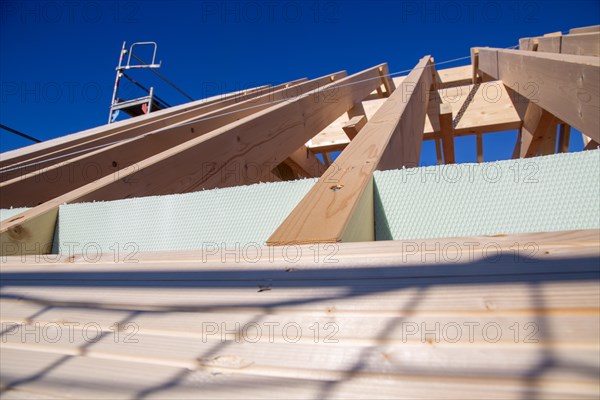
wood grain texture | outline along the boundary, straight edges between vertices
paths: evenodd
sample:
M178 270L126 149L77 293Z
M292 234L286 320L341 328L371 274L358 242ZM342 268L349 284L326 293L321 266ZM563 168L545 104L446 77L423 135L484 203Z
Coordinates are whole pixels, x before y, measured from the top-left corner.
M330 83L332 77L338 79L346 75L344 71L305 82L296 82L275 87L265 92L257 92L252 95L215 103L183 116L178 114L176 119L165 120L159 130L152 130L153 125L142 125L135 129L105 137L101 140L87 142L81 146L92 148L100 142L108 140L127 140L78 155L45 168L41 165L39 170L0 183L3 195L0 199L0 207L29 207L37 205L127 167L131 166L145 159L205 134L213 130L270 107L271 103L285 100L311 91ZM192 130L187 126L193 123Z
M39 162L45 159L56 157L82 148L78 146L88 147L90 143L97 144L103 143L96 141L121 133L132 131L144 126L147 132L149 127L155 129L166 126L165 122L174 123L185 118L189 118L195 114L226 105L236 101L250 98L258 94L263 94L271 89L270 84L256 88L218 95L208 98L168 108L137 117L124 120L64 136L3 153L1 157L0 166L4 169L8 166L13 166L24 163ZM304 78L281 85L285 85L303 82L307 78Z
M70 398L280 398L284 390L287 398L398 398L398 394L412 398L509 398L596 398L599 388L600 356L598 318L600 232L594 230L482 237L448 238L436 240L337 244L331 259L315 258L315 246L298 246L302 256L292 264L283 252L262 258L258 262L223 260L220 254L206 255L199 251L140 254L137 263L116 262L108 254L94 264L81 257L67 257L44 263L9 256L0 266L0 320L3 330L0 355L2 398L17 399ZM493 245L505 252L501 257L491 256L487 250ZM535 253L525 245L536 244Z
M337 159L294 210L269 239L266 243L273 245L331 242L337 242L347 238L373 238L374 227L363 222L361 230L356 228L355 218L373 213L372 204L372 172L376 169L391 169L417 165L420 156L423 128L430 90L433 78L431 71L430 57L424 57L369 121L358 135ZM349 229L356 233L347 235Z
M574 128L587 133L595 140L600 140L600 121L597 116L600 108L600 59L596 57L532 52L516 50L509 50L480 48L480 70L496 79L500 79L507 85L528 99L536 102L538 106L549 112ZM496 59L498 64L493 65Z

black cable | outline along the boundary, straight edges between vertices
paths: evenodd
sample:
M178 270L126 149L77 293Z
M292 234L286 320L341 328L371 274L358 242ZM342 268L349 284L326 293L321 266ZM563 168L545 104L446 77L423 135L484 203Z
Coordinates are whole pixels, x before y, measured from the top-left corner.
M152 72L169 84L183 95L189 99L190 101L194 101L194 99L173 83L153 68L149 68L151 72ZM134 57L139 61L145 64L146 65L147 63L137 56L132 53L130 54Z
M122 71L123 76L129 80L131 82L147 93L149 94L150 90L145 87L129 76L123 72ZM162 108L171 107L167 102L155 94L153 97L163 104Z
M0 128L5 129L5 130L32 141L38 143L42 142L42 141L33 137L18 131L12 128L6 126L2 124L0 124Z

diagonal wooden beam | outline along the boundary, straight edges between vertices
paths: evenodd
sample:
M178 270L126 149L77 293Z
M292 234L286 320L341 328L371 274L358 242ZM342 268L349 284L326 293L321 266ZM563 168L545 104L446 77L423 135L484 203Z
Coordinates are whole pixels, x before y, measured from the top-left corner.
M529 102L523 122L520 138L520 143L516 143L519 149L518 153L520 158L527 158L536 156L540 152L542 143L546 140L551 140L552 130L556 128L556 118L551 114L538 106L534 102ZM556 138L554 134L554 139Z
M350 241L366 241L374 239L373 189L373 172L377 169L383 170L417 166L421 150L422 135L428 103L430 90L433 80L431 56L423 57L396 91L392 94L365 126L362 131L348 146L292 212L271 236L267 243L273 245Z
M600 121L598 114L600 107L600 58L596 57L560 54L540 53L528 51L495 49L491 48L479 48L479 70L496 79L501 79L506 85L569 125L587 134L595 140L600 140Z
M60 204L100 200L111 200L157 194L184 193L209 188L232 186L264 180L264 176L272 176L272 170L313 136L349 109L358 101L368 96L380 82L378 65L284 102L282 102L204 135L181 144L93 182L57 197L0 223L0 241L6 244L2 249L9 249L17 255L39 251L39 244L52 242L57 211ZM183 128L192 130L197 125L193 123Z
M77 151L104 143L101 139L106 138L113 140L114 135L134 131L133 135L137 134L135 130L141 128L146 132L178 122L200 114L276 90L306 81L306 77L273 88L269 85L223 94L168 108L137 117L97 127L46 141L33 145L0 154L0 169L4 170L19 165L51 159L59 160L36 165L37 168L44 168L57 162L65 160L55 158L70 152ZM12 178L6 177L0 176L2 181Z
M243 101L236 101L184 120L179 119L178 124L167 126L151 135L134 137L130 141L121 142L80 155L55 165L0 183L3 195L0 199L0 208L12 207L35 206L93 181L139 162L147 158L232 122L270 107L272 102L289 99L315 90L345 76L345 72L340 72L305 82L283 85L260 95L250 97ZM192 129L180 126L198 120ZM128 132L126 136L120 135L121 141L130 137L132 133Z

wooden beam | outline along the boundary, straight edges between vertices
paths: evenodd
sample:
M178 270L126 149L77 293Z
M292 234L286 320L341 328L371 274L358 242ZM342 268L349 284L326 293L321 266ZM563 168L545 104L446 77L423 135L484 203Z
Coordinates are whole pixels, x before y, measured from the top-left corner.
M599 143L594 140L591 140L585 145L584 150L592 150L596 149L600 146Z
M472 76L472 82L470 83L474 84L478 83L479 60L479 55L478 57L479 50L476 48L471 48L471 54Z
M331 166L332 162L332 160L330 154L327 152L323 152L325 153L321 153L324 161L325 166L328 168Z
M308 178L320 177L326 169L324 164L304 145L303 145L291 154L284 162L293 169L299 177Z
M570 29L569 33L572 34L592 33L596 32L600 32L600 25L595 25L593 26L583 27Z
M353 104L352 108L348 110L347 114L349 119L351 119L356 116L365 115L366 115L366 112L362 101L360 101Z
M539 155L550 155L556 153L557 143L557 136L558 120L555 118L549 129L547 134L544 137L539 146Z
M442 103L440 106L439 119L440 129L444 156L444 160L445 164L455 164L454 140L453 123L452 108L450 104L446 103Z
M260 95L289 86L306 81L306 77L273 88L269 85L223 94L168 108L133 118L97 127L80 132L60 137L22 148L0 154L0 165L1 169L35 161L39 162L44 159L55 158L69 152L95 146L105 142L97 142L98 139L133 130L137 128L143 128L145 132L187 119L224 106ZM44 164L38 168L43 168L50 164Z
M459 86L467 85L472 83L472 67L473 66L469 65L462 66L456 67L439 70L436 69L436 89L441 89Z
M439 165L443 164L442 151L441 142L440 138L435 137L437 138L434 139L435 143L436 155L437 160L437 164Z
M382 66L382 67L379 68L379 72L381 79L386 91L385 93L385 97L389 97L393 92L396 88L394 83L390 76L389 75L389 71Z
M527 51L479 48L480 70L490 75L496 79L500 79L508 86L530 100L536 101L538 106L546 110L574 128L587 133L595 140L600 140L600 120L597 113L600 108L600 58L585 56L531 52Z
M225 187L258 182L272 175L272 170L314 135L350 108L353 104L369 95L380 82L374 78L379 77L379 65L275 105L199 137L193 139L55 198L13 217L10 222L0 222L0 242L16 244L11 246L19 254L33 248L31 229L35 229L39 237L38 241L45 243L52 241L54 229L44 229L38 222L50 213L55 213L60 204L98 200L111 200L150 195L192 192L206 188ZM198 122L177 129L194 129ZM21 232L17 237L13 234Z
M541 108L535 103L529 102L523 123L523 126L521 132L521 138L519 156L523 158L533 157L539 154L541 144L546 137L551 136L552 129L556 127L556 119L553 115Z
M565 153L569 151L570 135L570 131L571 129L569 125L562 123L559 126L559 135L558 148L558 152Z
M358 115L349 120L346 124L342 126L343 131L344 131L350 140L353 140L360 131L366 124L367 120L366 116L362 115Z
M477 162L480 163L484 162L483 155L483 138L481 134L477 134L476 137L476 142L477 158Z
M597 57L600 56L600 32L593 33L568 35L562 37L561 46L561 53L566 54L593 56Z
M116 123L103 126L99 133L90 136L85 133L70 135L76 137L71 140L49 148L52 150L35 157L0 170L0 182L5 182L17 178L22 178L36 172L49 174L49 169L59 164L63 165L74 159L80 160L82 156L91 152L105 150L113 143L126 140L173 125L178 124L207 115L214 115L215 111L227 107L236 107L242 104L253 105L249 100L261 97L267 97L272 93L276 93L307 81L305 78L261 90L224 96L220 101L211 101L206 104L199 102L193 102L197 106L184 108L172 107L179 111L169 113L159 118L145 119L123 126L112 128ZM80 171L71 170L67 175L72 176ZM106 173L114 172L114 167L110 167ZM32 166L26 167L29 162L35 162ZM131 120L137 120L137 116Z
M600 32L589 33L562 35L548 36L529 38L524 38L520 39L520 50L556 53L577 55L592 56L598 57L600 54Z
M217 108L207 113L184 120L179 120L178 124L166 126L150 135L134 137L129 141L121 142L80 155L55 165L0 183L0 189L5 193L0 199L0 208L34 206L44 202L127 167L131 166L147 158L192 139L203 135L213 130L270 107L272 103L304 94L328 84L332 78L339 79L346 75L344 71L291 86L276 87L276 90L242 101L231 102L228 106ZM144 131L134 130L140 135ZM192 128L187 127L190 123L194 123ZM133 132L127 132L127 139ZM123 140L123 134L118 139Z
M439 122L439 106L442 100L451 104L455 120L454 137L473 135L479 133L483 134L517 129L521 127L525 109L520 116L521 106L526 106L529 101L521 96L516 100L512 98L509 91L501 81L492 81L474 85L467 85L440 89L431 93L428 107L423 140L433 140L440 135ZM312 139L307 147L316 152L342 150L351 142L341 128L345 121L342 119L338 119ZM376 99L363 102L367 118L371 118L379 109L386 99Z
M427 68L433 68L430 56L422 58L396 91L387 100L363 128L363 133L354 139L292 212L266 242L270 245L275 245L351 241L368 241L374 239L373 208L373 171L417 166L421 150L422 134L430 91L433 82L432 74Z

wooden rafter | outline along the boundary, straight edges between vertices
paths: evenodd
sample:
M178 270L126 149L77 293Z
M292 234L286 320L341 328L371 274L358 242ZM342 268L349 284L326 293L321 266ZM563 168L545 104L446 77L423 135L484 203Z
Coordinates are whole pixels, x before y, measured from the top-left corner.
M600 140L600 121L598 117L598 110L600 106L600 58L597 57L533 52L529 51L479 48L479 69L495 79L501 79L506 85L569 125L587 134L595 140Z
M156 194L182 193L208 188L232 186L264 180L265 176L272 176L272 170L314 135L374 90L375 86L380 85L379 67L383 66L387 71L387 65L383 64L352 75L284 102L282 102L204 135L191 140L62 195L0 223L0 240L14 245L18 252L35 252L36 243L51 243L55 226L41 222L55 220L59 205L67 203L101 200L110 200ZM184 129L194 129L195 125L191 124Z
M356 137L267 241L271 245L374 240L373 205L373 179L372 174L375 169L391 169L418 165L422 141L422 134L428 102L429 94L433 81L431 57L427 56L420 61L393 94L388 98L377 112L364 127L361 134Z
M0 200L0 207L17 207L37 205L122 169L133 165L147 158L203 135L222 126L270 107L272 102L288 99L322 87L330 83L332 79L336 80L345 76L345 72L338 73L299 83L286 84L245 100L222 103L216 103L210 112L195 115L184 120L178 119L178 124L158 130L147 136L132 136L135 132L139 135L150 132L137 129L124 135L120 135L112 140L130 140L113 144L72 158L68 160L8 181L0 183L0 189L5 193ZM315 160L312 160L312 169L318 170ZM292 161L297 164L301 162L300 158ZM192 123L193 127L189 129L186 125ZM215 107L220 104L224 107ZM293 152L291 157L296 157Z
M168 108L137 117L90 129L84 131L50 140L23 148L3 153L0 163L0 168L5 170L19 165L36 162L36 169L40 169L65 160L61 158L66 154L91 148L119 139L123 139L180 122L193 117L201 115L219 108L287 87L304 82L307 78L303 78L274 87L268 85L246 90L216 96ZM13 174L0 174L0 182L13 178ZM20 171L18 175L24 175Z

